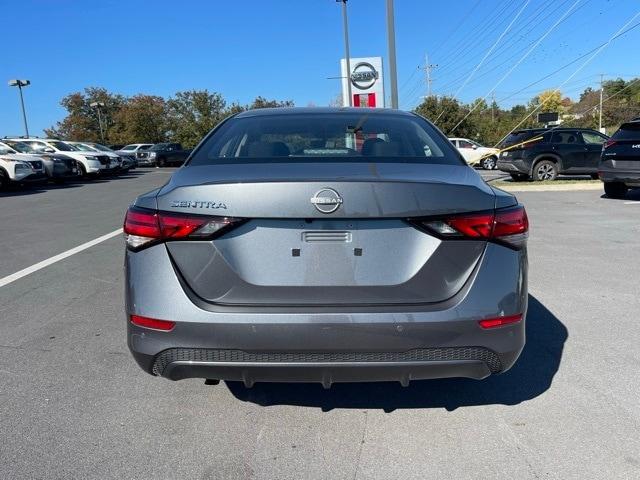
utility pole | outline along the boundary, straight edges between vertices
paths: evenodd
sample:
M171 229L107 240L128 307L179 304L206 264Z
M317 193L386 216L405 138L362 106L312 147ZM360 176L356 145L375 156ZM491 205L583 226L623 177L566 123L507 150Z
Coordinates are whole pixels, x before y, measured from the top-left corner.
M346 74L347 91L348 101L346 106L352 106L353 102L351 84L351 71L350 62L349 43L348 28L347 5L347 0L336 0L337 2L342 3L343 25L345 48Z
M602 119L603 99L603 82L604 74L600 74L600 89L599 110L599 132L603 133L602 132Z
M427 97L430 97L432 94L432 81L433 83L432 74L432 70L438 67L438 64L430 64L428 58L428 54L425 54L425 68L427 88Z
M391 100L391 108L398 109L398 93L397 76L396 55L395 38L394 5L393 0L387 0L386 2L388 49L389 60L390 78Z
M494 113L495 97L495 93L492 93L491 111L491 115L492 123L494 122Z

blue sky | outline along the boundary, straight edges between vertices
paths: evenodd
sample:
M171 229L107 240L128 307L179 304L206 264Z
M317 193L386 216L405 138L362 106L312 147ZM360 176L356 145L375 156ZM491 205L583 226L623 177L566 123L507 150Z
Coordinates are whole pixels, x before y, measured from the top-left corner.
M339 80L326 79L339 74L339 61L344 52L340 4L334 0L130 1L104 0L97 2L63 0L51 1L23 0L2 5L4 47L0 81L0 135L23 134L17 91L5 82L11 78L31 79L25 95L31 134L37 134L65 116L58 102L65 95L88 86L100 86L125 95L143 93L169 96L180 90L205 88L222 93L228 101L249 102L256 96L294 100L297 105L325 105L340 92ZM440 65L433 73L434 94L454 94L527 0L395 0L398 68L401 107L412 108L426 92L423 72L417 69L428 52L431 62ZM582 62L577 63L518 95L513 93L604 42L640 10L639 0L577 0L576 12L550 34L496 91L496 98L505 106L524 101L543 89L560 85ZM464 102L486 94L536 39L542 35L576 0L531 0L507 34L459 94ZM569 82L562 92L575 98L586 86L597 84L599 73L627 79L640 74L640 26L615 41ZM387 62L385 0L348 0L352 57L382 55Z

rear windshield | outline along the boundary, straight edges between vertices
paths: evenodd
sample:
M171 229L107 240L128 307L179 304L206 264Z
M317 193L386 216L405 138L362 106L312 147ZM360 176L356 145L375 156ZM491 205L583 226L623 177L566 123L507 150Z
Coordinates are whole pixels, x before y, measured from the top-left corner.
M428 122L418 116L374 114L364 113L314 113L261 115L229 119L204 142L192 156L191 165L242 163L311 162L399 162L459 165L464 164L455 150Z
M535 137L541 136L543 132L537 131L517 131L510 133L507 137L500 145L502 147L513 145L524 142L524 141Z
M634 122L621 125L620 129L613 134L612 138L618 140L640 140L640 122Z

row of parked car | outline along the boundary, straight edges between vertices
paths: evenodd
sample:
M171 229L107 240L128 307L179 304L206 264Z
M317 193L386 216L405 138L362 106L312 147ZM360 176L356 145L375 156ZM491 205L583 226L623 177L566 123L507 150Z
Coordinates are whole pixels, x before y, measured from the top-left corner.
M619 129L610 137L592 129L555 127L551 128L523 129L514 131L496 148L485 147L469 139L457 138L449 138L470 165L490 169L496 168L510 175L514 181L542 181L555 180L560 175L589 175L595 179L600 178L604 183L605 192L609 197L618 198L624 197L629 189L640 187L640 116L621 125Z
M184 149L179 143L162 143L156 144L144 143L116 146L112 148L93 142L62 141L55 139L32 137L5 137L0 140L0 189L13 183L20 184L45 181L62 182L71 178L96 176L128 171L139 166L152 166L163 167L183 164L191 151Z

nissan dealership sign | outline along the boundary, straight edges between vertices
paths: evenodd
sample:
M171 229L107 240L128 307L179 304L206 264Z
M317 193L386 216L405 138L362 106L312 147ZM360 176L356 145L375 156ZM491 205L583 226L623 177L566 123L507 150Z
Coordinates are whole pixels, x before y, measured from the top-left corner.
M368 107L384 107L385 100L384 95L382 61L382 57L369 57L365 58L350 58L350 68L347 74L346 62L343 58L341 62L342 90L343 105L349 105L347 89L347 79L351 80L353 98L351 103L353 106Z

